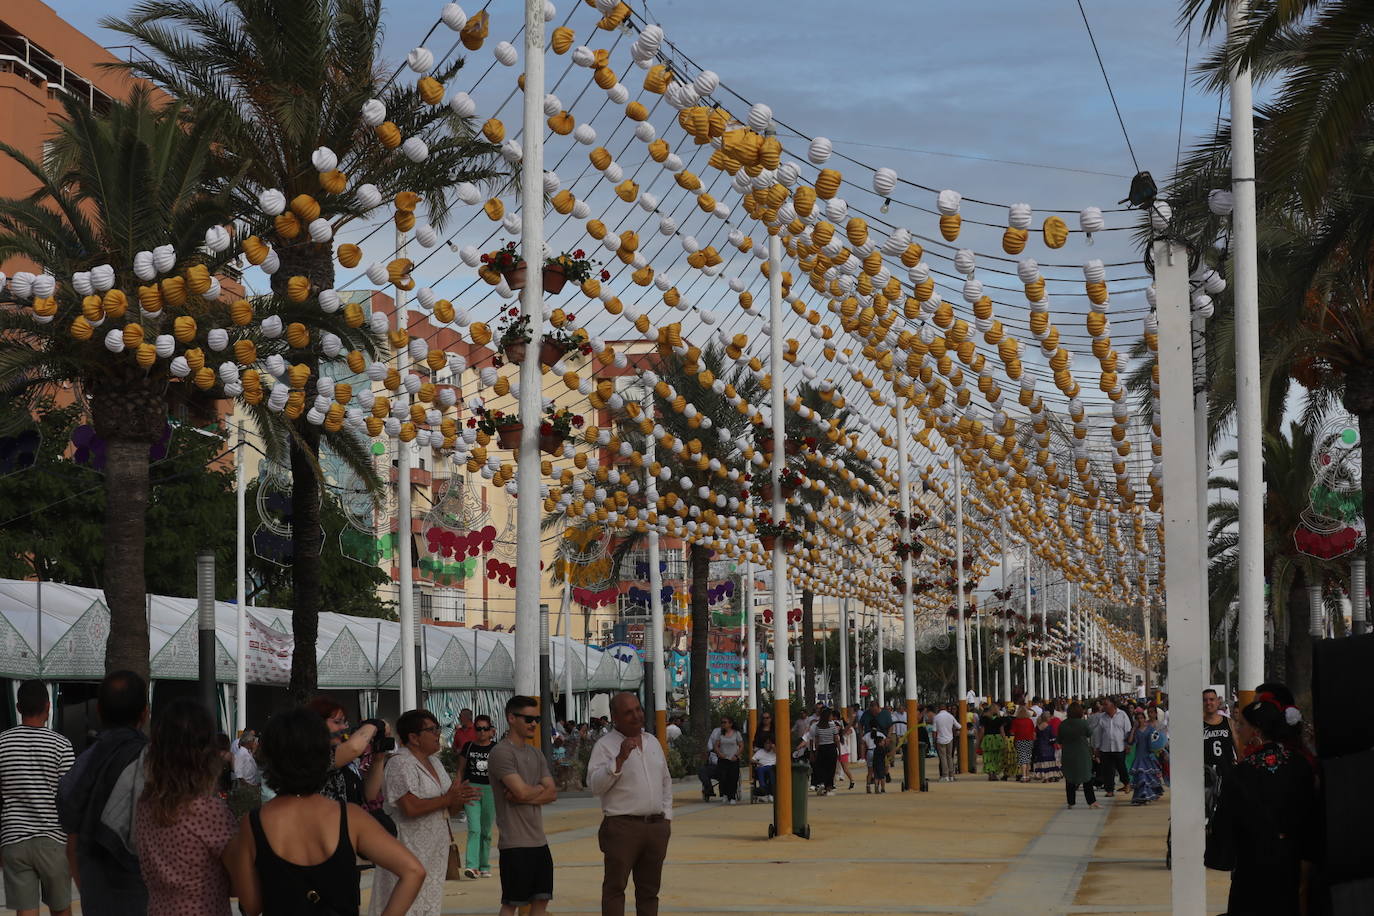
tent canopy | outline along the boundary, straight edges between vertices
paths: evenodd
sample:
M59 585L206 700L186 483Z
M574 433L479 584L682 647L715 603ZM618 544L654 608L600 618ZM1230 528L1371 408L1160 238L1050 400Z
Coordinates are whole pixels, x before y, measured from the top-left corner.
M105 645L110 631L110 615L101 590L53 583L0 579L0 677L54 680L93 680L103 677ZM320 615L317 653L320 688L397 689L401 670L400 623L324 612ZM425 625L418 627L423 652L427 690L514 689L514 635L460 627ZM237 606L231 602L215 602L217 680L224 684L236 681L236 659L242 647L248 654L248 683L282 687L288 684L293 643L290 610L262 607L249 607L246 642L237 635ZM151 668L153 679L194 680L198 675L198 616L196 599L161 596L148 596ZM550 666L559 691L565 683L566 666L571 665L574 691L636 689L644 678L640 659L622 660L598 648L565 637L552 636Z

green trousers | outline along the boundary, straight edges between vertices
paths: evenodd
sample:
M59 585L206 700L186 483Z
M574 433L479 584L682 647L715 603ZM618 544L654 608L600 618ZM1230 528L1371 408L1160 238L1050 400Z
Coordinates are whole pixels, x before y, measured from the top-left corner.
M467 824L467 838L465 867L486 871L490 871L490 853L492 832L494 820L494 796L490 785L475 784L471 787L479 791L478 798L465 804Z

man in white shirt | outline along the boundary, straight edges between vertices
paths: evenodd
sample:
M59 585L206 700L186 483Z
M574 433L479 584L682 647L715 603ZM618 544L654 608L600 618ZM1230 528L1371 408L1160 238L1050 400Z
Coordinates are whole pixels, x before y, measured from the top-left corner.
M644 712L636 695L626 692L613 696L610 706L614 729L596 742L588 766L588 784L601 802L603 817L598 836L605 863L602 891L602 914L623 914L625 910L625 891L630 875L634 875L636 913L640 916L657 915L662 868L671 834L672 806L672 779L659 741L643 732Z
M667 738L670 742L680 737L682 733L682 729L676 720L671 720L666 727L666 732Z
M238 742L239 746L233 753L232 767L234 776L237 781L258 787L262 782L259 768L254 757L257 745L257 738L255 732L247 728L240 737Z
M1118 707L1113 699L1104 699L1104 707L1094 726L1092 741L1094 757L1098 764L1098 777L1108 798L1114 795L1114 775L1119 775L1124 790L1128 785L1129 779L1125 764L1126 740L1132 729L1130 716Z
M940 781L954 782L956 778L955 733L961 730L957 717L952 713L950 706L945 706L934 718L933 722L940 772Z
M753 773L755 782L753 791L758 794L754 797L762 801L772 801L773 787L773 777L776 770L777 756L774 743L770 737L766 737L763 746L756 748L751 759L754 766Z

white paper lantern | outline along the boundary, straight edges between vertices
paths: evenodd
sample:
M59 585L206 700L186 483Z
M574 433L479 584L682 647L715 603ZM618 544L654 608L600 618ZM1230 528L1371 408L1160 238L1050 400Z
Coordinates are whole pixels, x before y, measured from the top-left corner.
M552 93L545 94L543 105L543 111L546 117L551 117L559 113L563 110L563 105L560 99Z
M94 288L91 278L90 271L77 271L72 276L72 285L77 294L83 296L89 296L94 292Z
M280 258L275 249L270 249L263 263L259 265L260 269L269 275L274 274L280 269Z
M145 250L136 253L133 260L133 269L137 278L145 282L153 280L157 275L152 253Z
M1234 197L1231 191L1222 189L1214 189L1209 191L1207 200L1209 209L1214 215L1225 217L1232 213L1234 206Z
M795 185L800 180L800 170L798 164L791 161L781 163L775 174L778 182L789 188Z
M213 351L220 352L226 349L229 343L229 338L227 330L223 328L212 328L207 333L207 346Z
M962 293L964 300L971 304L977 301L983 294L983 286L981 282L973 277L969 277L964 283Z
M266 215L274 217L284 212L286 207L286 198L280 190L274 189L269 189L260 193L258 197L260 207ZM166 272L163 268L159 267L160 272Z
M1163 232L1167 230L1172 219L1172 213L1171 208L1165 200L1156 200L1150 207L1150 220L1152 228L1157 232Z
M618 82L606 90L608 100L613 104L618 105L624 105L629 100L629 92L627 87L622 83Z
M423 47L417 47L409 52L407 56L407 66L416 73L427 74L433 69L435 61L433 53Z
M418 224L415 229L415 238L423 248L433 248L439 241L437 231L429 224Z
M322 217L318 217L309 223L307 229L312 241L316 243L324 243L330 241L332 237L332 228L328 220Z
M598 135L596 131L590 124L584 123L580 123L575 127L572 135L575 141L584 145L591 145L596 143Z
M379 100L374 98L366 101L363 105L361 111L361 117L365 125L370 128L374 128L382 124L386 119L387 110L385 104Z
M826 163L831 156L833 148L831 141L825 137L818 136L811 141L808 150L808 160L814 165L820 166Z
M937 209L941 215L952 215L958 213L962 202L962 196L956 191L947 189L939 192L937 196Z
M591 67L595 62L595 54L592 49L584 45L574 49L572 53L572 60L575 65L583 67Z
M172 361L169 370L175 377L184 378L190 374L190 367L187 360L184 356L177 356ZM106 341L107 348L109 345L109 337L107 334ZM119 343L122 350L122 337Z
M513 139L507 139L502 145L500 149L501 155L508 162L512 164L516 164L520 162L523 156L523 151L521 145Z
M316 171L322 173L333 171L337 169L338 161L337 155L329 148L325 146L320 146L312 154L311 158L312 164Z
M692 85L698 95L705 97L711 95L719 85L719 76L713 71L709 70L705 70L697 76Z
M1031 206L1026 203L1016 203L1009 206L1008 219L1008 225L1013 228L1028 229L1031 225L1033 215Z
M976 267L976 254L970 249L966 249L957 250L954 260L955 267L958 272L967 276L972 274Z
M379 263L374 263L369 265L365 272L368 279L373 285L382 285L386 283L388 279L388 273L386 267Z
M153 256L154 264L159 273L166 273L171 271L175 267L177 259L176 252L172 245L163 245L153 248Z
M429 156L429 150L427 145L419 136L413 136L406 139L403 143L401 148L404 155L413 162L417 163L424 162Z
M476 102L465 92L457 92L448 102L451 111L460 118L467 119L473 117L476 112Z
M463 9L459 4L450 2L445 4L441 11L441 19L445 25L455 32L460 31L466 26L468 17Z
M1035 259L1027 258L1019 261L1017 267L1018 277L1023 284L1030 284L1036 281L1040 276L1040 272L1038 267L1038 263Z
M323 312L331 314L337 311L341 305L341 300L336 290L332 289L324 289L319 292L318 296L318 300L320 307Z
M748 125L757 133L763 134L772 126L773 114L771 107L763 103L757 103L750 108L747 118Z
M636 139L643 143L650 143L656 138L657 132L653 124L647 121L642 121L637 124L634 131Z
M875 172L873 180L873 186L876 193L881 196L886 197L890 196L896 187L898 176L895 170L885 167L880 167Z
M1083 271L1086 283L1098 283L1105 282L1105 267L1102 259L1091 259L1083 265Z
M108 331L103 338L104 345L110 352L118 354L124 351L125 347L122 328L116 328Z
M493 49L493 54L497 62L505 66L512 66L518 61L518 52L510 42L502 40Z
M1079 218L1081 230L1089 235L1104 230L1105 223L1101 209L1093 206L1081 209Z
M365 210L372 210L381 204L382 198L379 189L371 183L361 185L354 189L354 197L359 206Z
M475 204L481 200L482 195L476 185L471 182L464 181L459 183L455 189L455 194L462 203L469 205Z

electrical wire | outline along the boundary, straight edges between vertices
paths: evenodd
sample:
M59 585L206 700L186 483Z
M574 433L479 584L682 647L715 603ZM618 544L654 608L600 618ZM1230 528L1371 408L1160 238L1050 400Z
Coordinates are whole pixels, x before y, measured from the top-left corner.
M1079 9L1115 112L1117 117L1132 161L1137 173L1141 171L1122 115L1117 101L1093 32L1084 8L1082 0L1076 0Z

